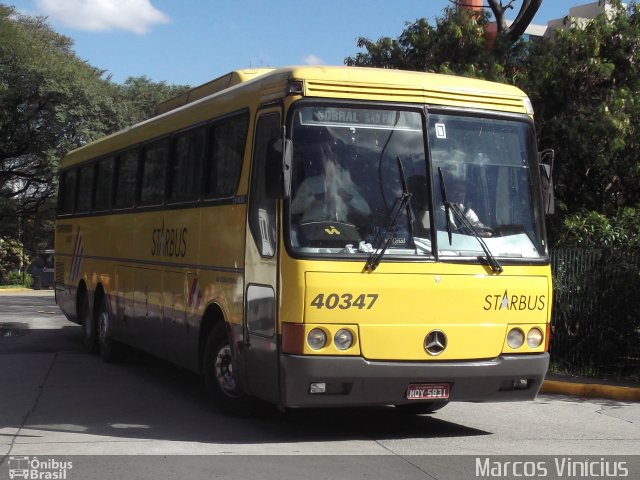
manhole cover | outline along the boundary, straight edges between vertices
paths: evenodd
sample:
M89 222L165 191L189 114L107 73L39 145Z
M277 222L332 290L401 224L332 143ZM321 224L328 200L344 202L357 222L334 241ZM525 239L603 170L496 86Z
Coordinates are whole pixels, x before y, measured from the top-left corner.
M0 339L9 337L13 337L22 336L28 333L28 324L24 323L0 323Z

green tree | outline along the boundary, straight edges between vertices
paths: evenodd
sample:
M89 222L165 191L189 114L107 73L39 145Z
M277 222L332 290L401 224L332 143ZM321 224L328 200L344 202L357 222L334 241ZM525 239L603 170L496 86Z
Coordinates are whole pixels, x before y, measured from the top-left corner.
M616 214L620 207L637 206L640 202L640 142L638 138L640 123L640 22L637 5L632 3L628 12L615 0L610 15L602 14L585 25L574 25L566 31L559 30L552 39L543 41L532 48L523 64L522 73L516 81L529 93L535 108L539 139L542 144L553 145L556 150L556 186L561 205L567 212L576 212L581 209L591 210L610 215Z
M363 66L421 71L477 77L504 82L509 81L518 67L518 61L525 49L525 45L522 41L511 42L506 34L497 36L492 48L488 48L484 30L490 19L488 12L475 13L462 9L448 7L443 10L443 16L436 19L435 25L431 25L427 19L422 18L407 24L398 38L382 37L375 42L362 36L357 41L357 47L365 50L345 59L345 64L353 66Z
M17 14L14 9L0 4L0 199L0 237L9 238L15 236L16 217L27 222L55 193L58 160L65 152L114 129L117 118L112 86L103 78L103 72L74 56L71 39L55 33L42 19Z
M627 209L638 209L640 205L640 51L640 14L635 1L626 8L617 0L608 0L609 11L586 23L575 23L538 42L513 41L506 33L500 34L491 48L487 48L484 31L490 15L486 12L479 15L447 8L433 26L424 18L408 25L397 39L383 37L376 42L360 37L357 44L363 51L344 60L350 65L438 72L478 77L517 85L528 93L534 106L539 147L554 148L556 152L554 176L557 201L556 215L550 218L550 237L565 242L578 237L567 235L566 229L577 227L581 219L603 217L613 222Z
M67 152L100 137L152 116L157 103L183 92L188 87L168 85L164 82L153 82L146 77L130 78L122 85L116 84L101 70L92 66L75 55L71 39L55 32L43 18L20 15L14 8L0 4L0 239L6 240L5 245L17 245L29 252L52 246L52 232L59 160Z
M523 62L521 71L515 82L529 93L535 109L539 144L552 147L556 150L555 185L560 215L551 219L551 234L565 242L571 237L565 230L579 226L581 220L605 217L613 224L628 208L637 209L640 205L640 107L640 16L635 1L626 9L617 1L610 1L611 10L584 24L574 24L569 29L557 31L553 37L533 46ZM603 226L602 235L610 231ZM591 243L597 243L599 239L594 238ZM597 228L592 234L598 235Z
M155 82L145 76L138 77L130 77L122 84L117 86L117 94L120 101L121 109L120 113L123 124L128 125L134 124L151 117L155 115L155 109L158 104L164 101L179 95L191 87L187 85L170 85L163 81Z

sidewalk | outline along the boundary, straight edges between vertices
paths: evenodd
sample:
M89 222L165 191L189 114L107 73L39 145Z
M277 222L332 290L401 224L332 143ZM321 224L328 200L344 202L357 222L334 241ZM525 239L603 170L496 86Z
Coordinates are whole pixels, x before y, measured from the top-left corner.
M567 375L548 374L539 393L567 395L572 396L610 399L620 401L640 402L640 385L628 382L622 382L588 378L589 377L575 377Z

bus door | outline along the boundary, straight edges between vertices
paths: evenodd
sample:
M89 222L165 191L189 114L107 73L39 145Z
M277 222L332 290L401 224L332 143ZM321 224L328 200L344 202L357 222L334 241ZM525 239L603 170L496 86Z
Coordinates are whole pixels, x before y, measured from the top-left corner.
M278 346L278 337L276 316L277 280L277 248L278 228L276 216L278 201L267 197L265 187L265 167L269 155L278 154L274 150L281 136L281 114L279 109L269 109L259 112L255 129L253 156L248 212L248 227L245 260L244 344L243 355L244 384L248 393L274 403L279 403Z

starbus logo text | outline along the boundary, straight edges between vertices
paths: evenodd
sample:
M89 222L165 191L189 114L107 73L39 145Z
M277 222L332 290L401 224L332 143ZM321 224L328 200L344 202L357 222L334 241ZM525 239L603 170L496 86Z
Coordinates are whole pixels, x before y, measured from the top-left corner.
M509 295L506 289L503 294L486 295L483 309L487 311L492 310L499 311L497 310L520 311L527 310L531 311L540 310L544 310L546 306L546 295Z
M152 234L152 241L151 256L177 257L184 258L187 252L187 227L169 228L165 228L164 220L160 228L153 229Z

